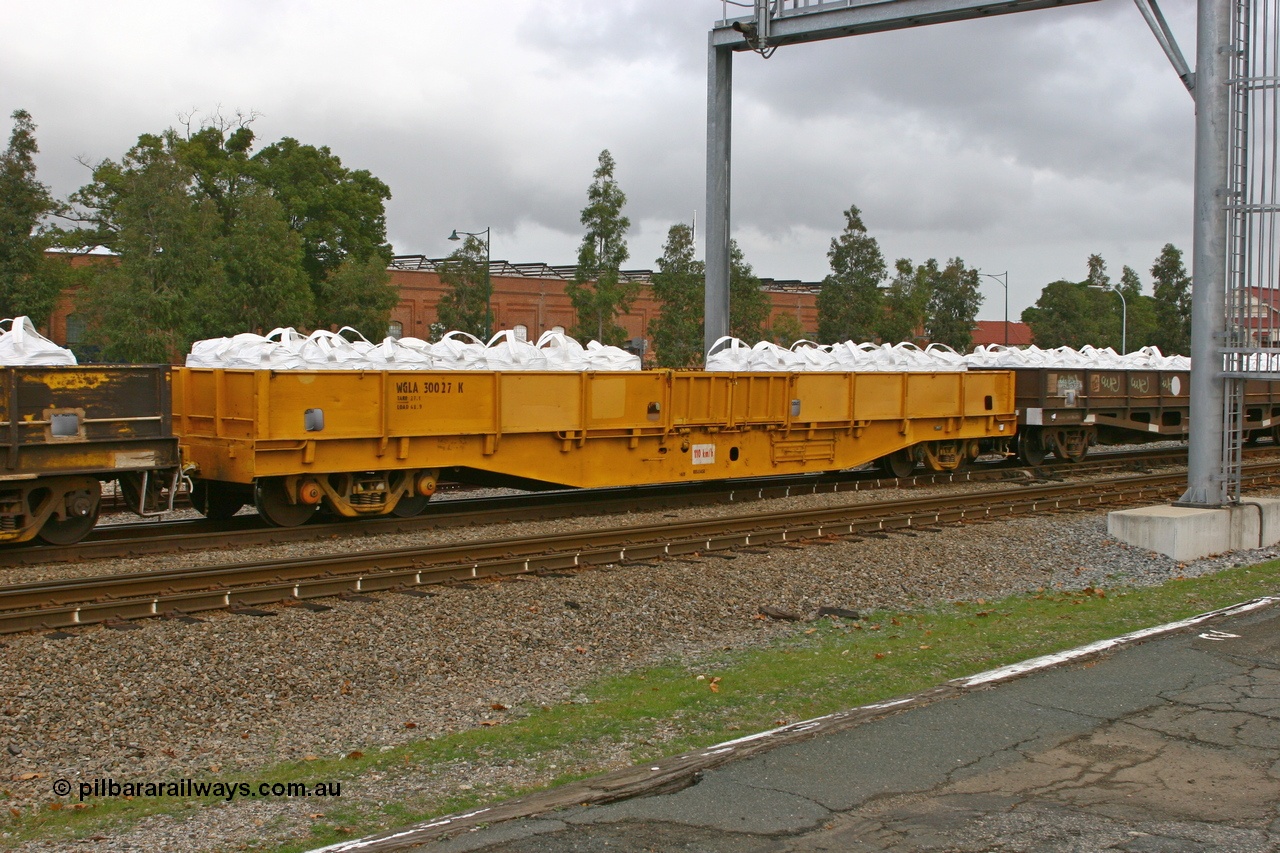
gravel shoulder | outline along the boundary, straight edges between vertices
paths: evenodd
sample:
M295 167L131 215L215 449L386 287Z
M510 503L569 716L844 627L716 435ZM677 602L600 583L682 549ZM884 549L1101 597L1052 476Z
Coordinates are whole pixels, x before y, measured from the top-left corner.
M155 779L249 770L282 761L374 751L494 721L525 708L574 700L584 685L607 673L763 643L798 628L755 618L761 604L805 614L825 605L854 609L903 608L1038 589L1151 584L1277 557L1275 548L1184 564L1109 540L1104 512L1007 519L905 535L736 554L734 559L698 558L579 572L565 577L524 578L439 589L432 598L385 593L366 601L322 600L328 611L285 606L267 618L212 612L194 624L152 619L136 630L86 629L60 641L36 633L0 639L0 786L19 812L68 801L51 793L50 780ZM76 850L224 851L304 834L316 811L314 801L244 800L202 810L184 820L158 815L120 833L75 845ZM538 764L463 765L370 774L343 785L343 808L470 790L536 784L548 772L542 755ZM255 558L239 551L86 565L95 573ZM788 498L796 506L925 494L923 490ZM574 769L588 773L632 763L627 745ZM589 527L608 522L587 518L523 526L528 533ZM335 547L384 548L413 543L400 536L343 541ZM726 509L714 508L634 515L635 524ZM501 534L492 527L440 532L439 537L489 538ZM335 549L330 542L269 549L271 555Z

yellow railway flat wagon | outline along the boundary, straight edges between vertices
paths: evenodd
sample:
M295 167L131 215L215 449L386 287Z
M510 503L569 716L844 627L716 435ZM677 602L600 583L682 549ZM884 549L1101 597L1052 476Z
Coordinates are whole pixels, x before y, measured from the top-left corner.
M1015 431L1014 379L1011 372L869 373L720 373L661 370L633 372L289 371L182 368L174 370L174 426L194 475L196 504L207 514L223 517L251 500L268 520L285 526L303 522L321 505L341 515L414 514L423 508L443 470L452 479L505 477L556 486L593 487L655 484L841 470L881 459L948 469L977 454L980 445L1006 441Z

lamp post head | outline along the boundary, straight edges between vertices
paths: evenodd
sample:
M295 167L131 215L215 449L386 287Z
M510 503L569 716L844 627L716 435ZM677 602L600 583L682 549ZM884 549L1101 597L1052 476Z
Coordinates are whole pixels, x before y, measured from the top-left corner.
M455 228L447 239L451 241L457 241L461 240Z

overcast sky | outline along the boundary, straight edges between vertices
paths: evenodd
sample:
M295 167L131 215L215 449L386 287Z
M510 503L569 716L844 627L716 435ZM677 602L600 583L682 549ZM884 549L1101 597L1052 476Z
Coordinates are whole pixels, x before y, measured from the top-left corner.
M0 125L7 140L13 110L28 109L38 126L40 179L63 198L90 178L82 163L119 158L142 134L176 126L183 114L254 112L258 148L287 136L333 149L347 167L368 169L391 187L387 230L397 253L444 256L450 229L491 230L494 259L574 264L581 235L579 216L600 150L613 152L631 223L629 268L653 268L671 223L704 218L707 34L722 12L721 0L364 0L249 0L214 2L4 2L5 26L0 29ZM734 56L732 232L760 276L818 281L828 272L826 253L849 205L856 204L888 260L960 257L987 273L1009 272L1010 317L1014 320L1050 280L1085 277L1087 255L1101 252L1115 280L1126 263L1138 270L1149 293L1151 264L1166 241L1183 248L1190 266L1193 104L1132 2L1103 2L782 48L769 61L747 53ZM1186 55L1194 57L1194 2L1167 0L1162 6ZM1000 319L1005 297L999 282L984 278L983 318Z

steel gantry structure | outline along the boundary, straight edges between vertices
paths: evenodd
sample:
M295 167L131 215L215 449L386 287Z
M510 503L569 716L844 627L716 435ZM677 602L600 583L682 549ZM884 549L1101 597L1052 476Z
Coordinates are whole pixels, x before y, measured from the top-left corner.
M1247 379L1280 380L1280 170L1276 141L1280 128L1280 21L1271 0L1198 0L1196 69L1189 68L1155 0L1134 1L1195 102L1192 360L1188 488L1180 502L1200 506L1220 506L1239 499L1240 396ZM1076 4L1093 0L756 0L751 3L722 0L722 15L709 34L706 195L707 213L706 244L705 347L728 332L729 310L732 58L735 52L755 52L767 58L780 46ZM747 7L753 14L729 18L728 5Z

